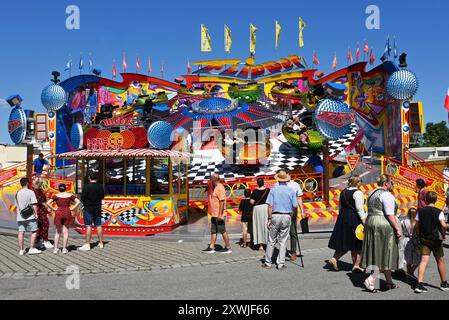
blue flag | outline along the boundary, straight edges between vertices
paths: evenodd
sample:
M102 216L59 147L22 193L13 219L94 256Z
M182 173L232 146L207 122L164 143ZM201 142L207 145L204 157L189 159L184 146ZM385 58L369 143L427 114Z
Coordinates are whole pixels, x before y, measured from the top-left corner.
M66 66L65 71L68 71L72 69L72 59L71 59L67 62Z
M386 47L385 45L384 53L382 57L382 60L388 60L388 59L391 55L392 48L391 47L390 43L390 39L388 36L387 40Z
M395 37L394 42L394 58L396 59L398 56L398 52L397 41Z
M84 61L82 56L80 57L79 66L79 70L82 71L84 67Z

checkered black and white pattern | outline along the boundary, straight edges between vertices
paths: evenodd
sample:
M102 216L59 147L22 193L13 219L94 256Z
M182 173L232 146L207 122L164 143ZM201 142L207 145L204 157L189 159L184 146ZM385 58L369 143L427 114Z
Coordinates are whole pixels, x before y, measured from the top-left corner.
M228 165L223 162L204 162L191 165L188 176L190 182L203 182L209 179L211 173L219 172L225 180L233 180L241 178L263 176L269 176L274 175L279 169L287 169L291 171L295 171L303 167L307 162L310 155L309 151L297 148L290 145L281 133L280 136L271 140L273 148L270 156L266 164L259 167L252 168L241 167L233 165ZM341 152L353 142L357 134L357 126L353 125L351 133L338 140L329 142L330 156L333 157Z
M145 214L145 212L143 209L137 208L133 208L135 209L130 209L123 212L117 215L118 219L122 222L126 224L131 224L135 221L136 217L140 214Z

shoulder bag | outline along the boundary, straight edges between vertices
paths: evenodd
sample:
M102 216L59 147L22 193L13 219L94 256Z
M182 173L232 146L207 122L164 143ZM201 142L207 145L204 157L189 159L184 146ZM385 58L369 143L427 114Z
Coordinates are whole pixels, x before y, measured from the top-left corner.
M17 209L18 209L20 216L21 214L22 219L27 220L35 214L34 210L32 206L33 205L28 205L24 210L20 209L19 204L19 202L17 198L17 193L15 197L16 199L17 205Z

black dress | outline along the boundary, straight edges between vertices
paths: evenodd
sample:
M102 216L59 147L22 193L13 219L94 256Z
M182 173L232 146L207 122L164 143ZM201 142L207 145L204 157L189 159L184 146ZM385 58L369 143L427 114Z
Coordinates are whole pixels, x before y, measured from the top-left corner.
M345 189L340 196L340 206L339 215L331 237L329 243L328 247L338 252L361 251L362 249L363 242L357 239L355 232L357 228L362 222L357 212L354 197L354 193L359 190L354 189L354 190Z

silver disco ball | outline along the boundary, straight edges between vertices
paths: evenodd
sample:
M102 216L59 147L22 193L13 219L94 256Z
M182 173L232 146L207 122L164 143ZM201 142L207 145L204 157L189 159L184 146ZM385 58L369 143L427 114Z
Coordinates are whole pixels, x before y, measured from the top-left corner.
M319 103L314 115L316 125L318 130L322 136L330 140L337 140L342 138L351 132L351 126L354 121L354 115L351 108L346 103L340 99L333 98L329 98L323 100Z
M407 100L412 98L417 92L419 88L419 81L415 74L408 70L398 70L391 75L387 82L387 91L390 96L397 100Z
M64 89L60 86L56 84L51 84L43 89L41 96L41 101L44 107L49 111L57 111L65 105L67 101L67 94Z

